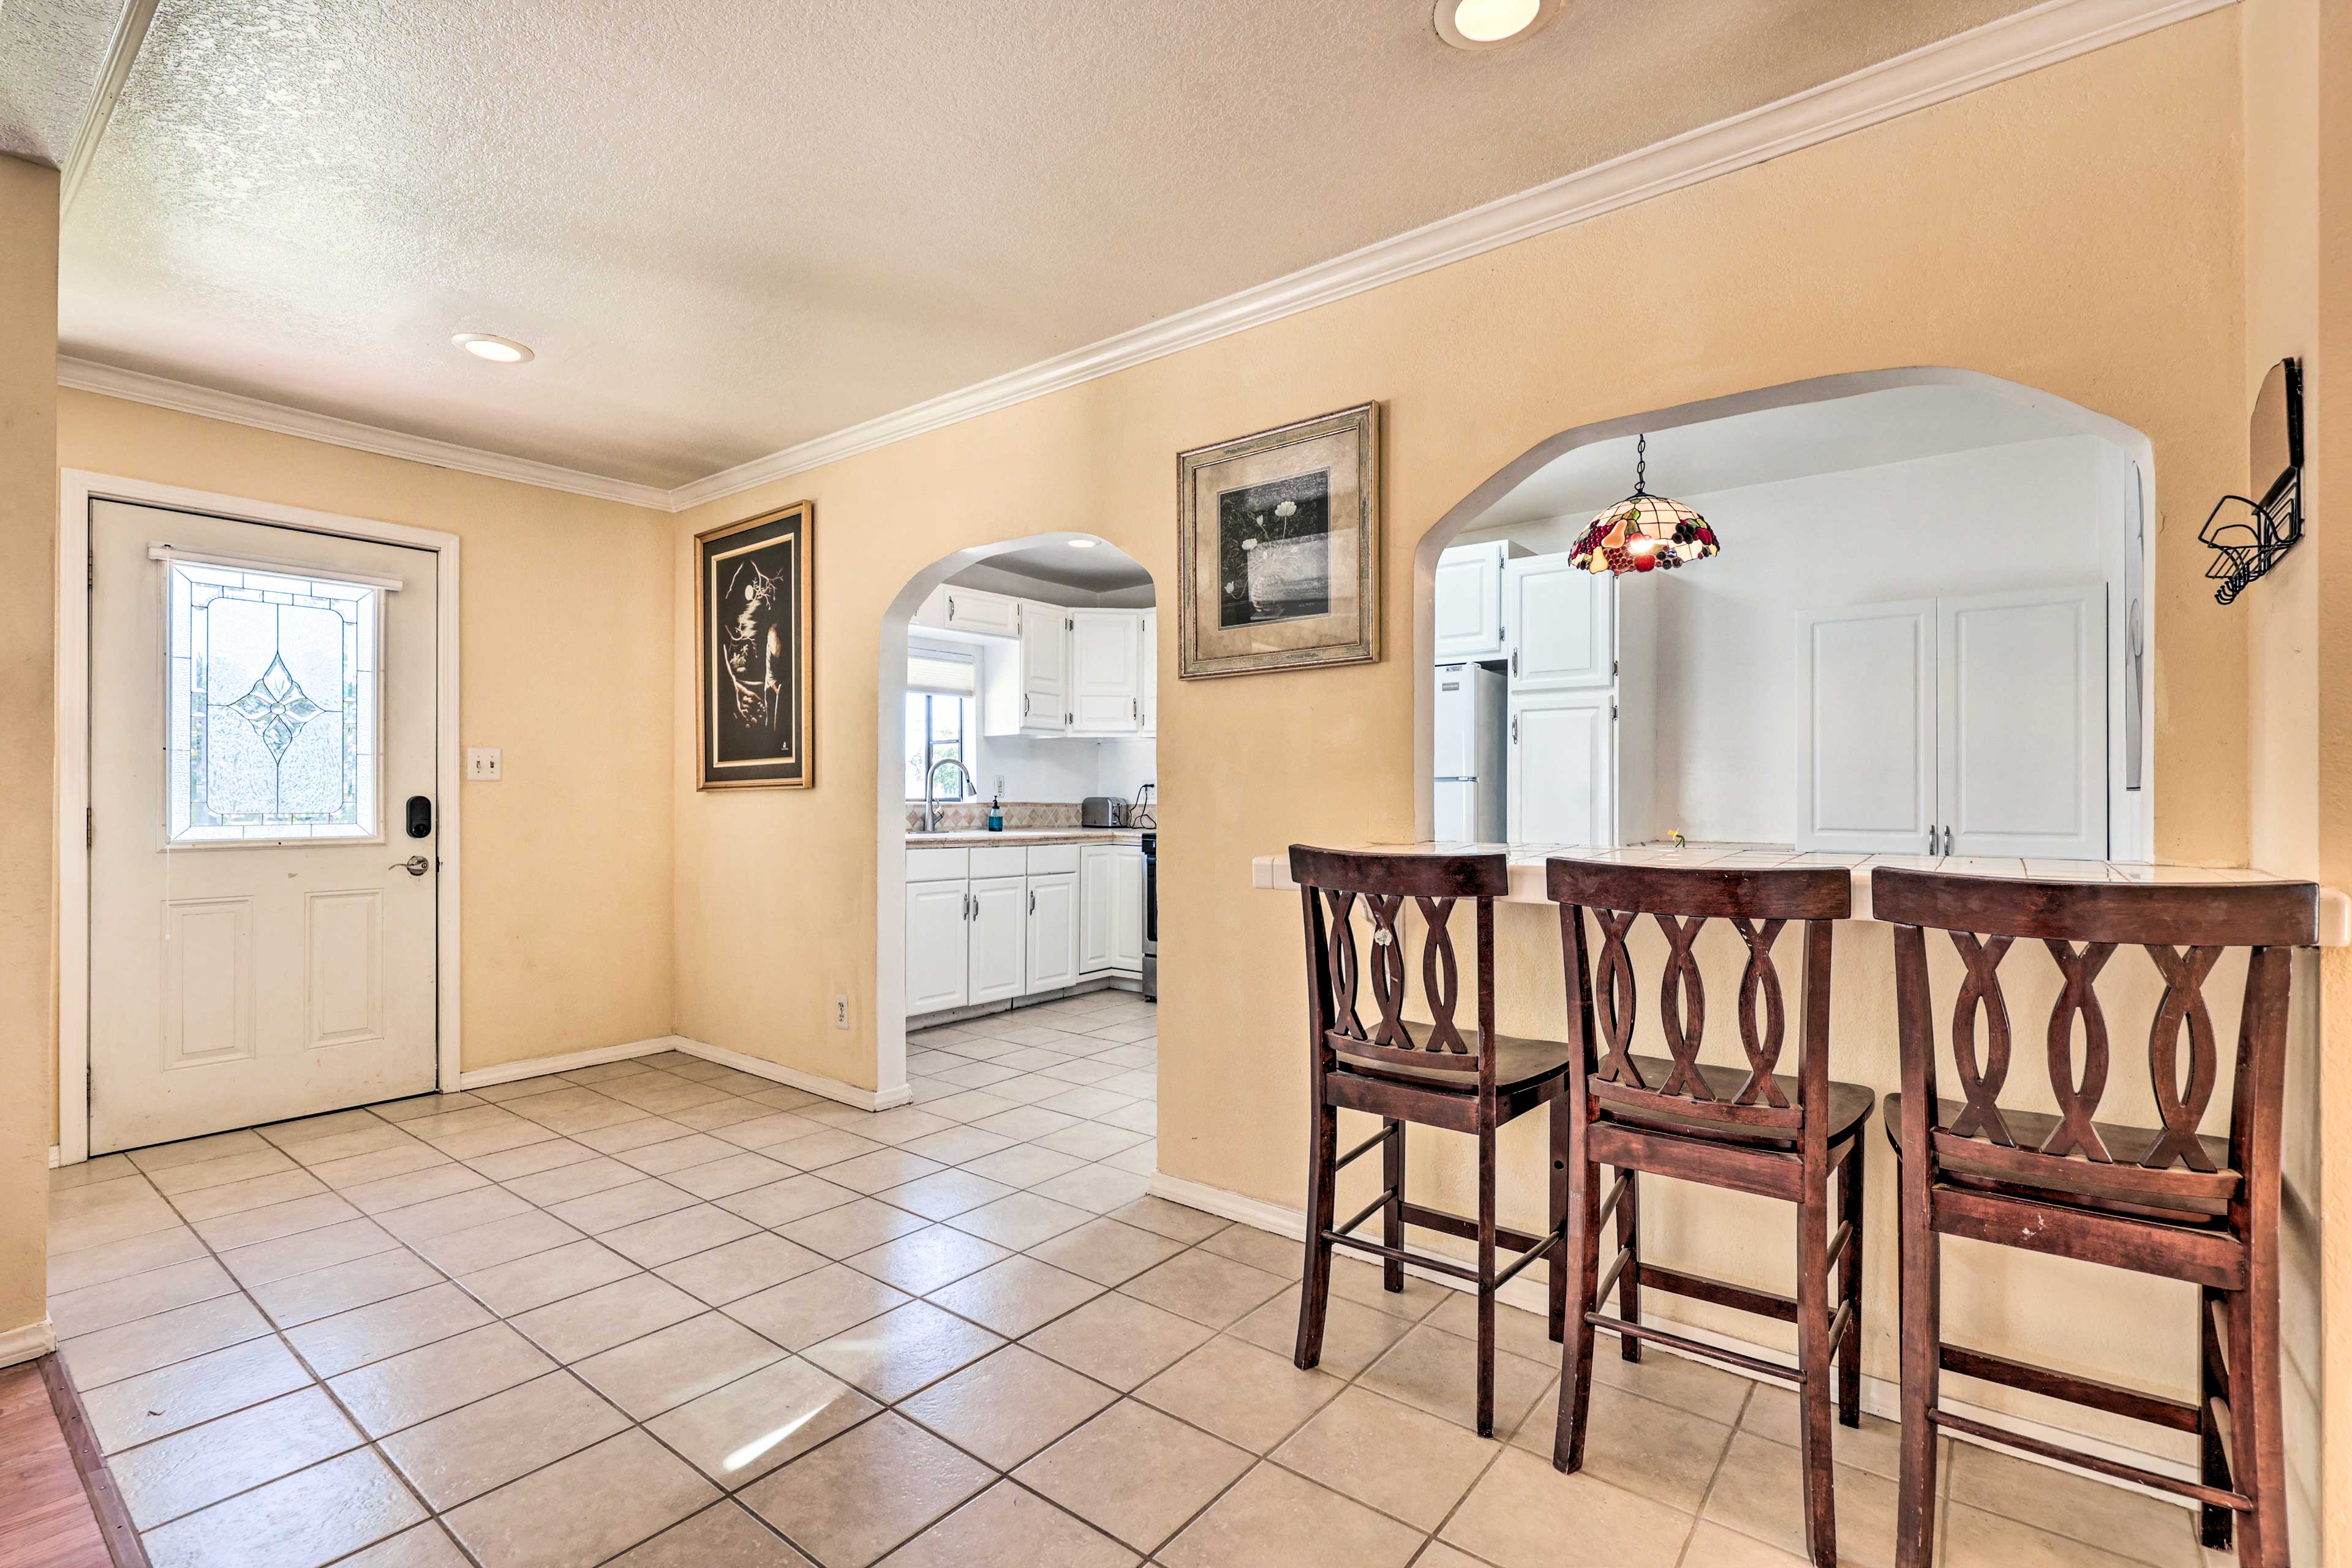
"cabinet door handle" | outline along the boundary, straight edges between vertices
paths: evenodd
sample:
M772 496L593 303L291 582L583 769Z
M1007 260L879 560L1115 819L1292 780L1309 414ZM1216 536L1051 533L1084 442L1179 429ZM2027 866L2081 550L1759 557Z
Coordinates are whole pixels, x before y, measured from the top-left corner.
M1927 837L1927 852L1928 856L1932 857L1937 853L1937 831L1935 826L1931 825Z
M953 595L949 595L946 601L948 616L951 621L955 615L955 608Z
M1024 693L1023 700L1023 718L1028 717L1031 706L1031 698Z
M1517 715L1513 715L1510 727L1510 738L1513 744L1517 744L1519 738L1519 721Z
M1036 897L1035 892L1034 889L1028 890L1028 912L1034 916L1036 909Z
M1943 854L1948 857L1953 855L1953 837L1951 829L1946 825L1943 830Z
M1519 675L1519 652L1516 648L1511 652L1509 667L1511 675L1515 678Z

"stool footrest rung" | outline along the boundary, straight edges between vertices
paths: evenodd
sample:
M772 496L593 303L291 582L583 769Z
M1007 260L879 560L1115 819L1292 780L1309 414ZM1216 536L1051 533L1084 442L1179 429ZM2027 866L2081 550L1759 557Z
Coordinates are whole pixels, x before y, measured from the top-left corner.
M1597 1331L1659 1345L1779 1382L1797 1384L1802 1381L1796 1368L1730 1350L1667 1331L1628 1322L1598 1311L1587 1311L1583 1316Z
M1645 1260L1640 1265L1639 1282L1645 1287L1792 1323L1797 1321L1797 1304L1792 1298L1664 1268Z
M2010 1431L1936 1407L1927 1414L1934 1425L1992 1444L2091 1470L2103 1475L2210 1505L2251 1512L2253 1500L2237 1490L2194 1482Z
M1939 1347L1939 1363L1944 1371L2079 1405L2177 1431L2196 1433L2200 1428L2200 1405L2080 1377L1946 1342Z
M1400 1121L1391 1129L1386 1128L1381 1131L1374 1134L1338 1159L1333 1167L1334 1174L1365 1153L1385 1143L1392 1135L1401 1137L1404 1124Z

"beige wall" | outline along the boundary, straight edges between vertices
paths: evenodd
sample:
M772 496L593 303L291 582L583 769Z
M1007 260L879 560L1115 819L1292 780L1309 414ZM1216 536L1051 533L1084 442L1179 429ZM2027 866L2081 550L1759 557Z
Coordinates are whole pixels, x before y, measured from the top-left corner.
M460 537L461 742L503 748L503 781L462 786L463 1067L469 1069L667 1035L671 1017L671 878L668 776L670 621L667 516L637 508L394 459L83 393L65 392L59 406L58 466L448 531Z
M678 702L678 1018L684 1033L814 1072L873 1082L877 620L910 577L951 551L1048 529L1097 531L1171 582L1174 452L1371 397L1387 406L1386 659L1371 667L1204 682L1176 681L1173 616L1161 623L1161 1169L1293 1207L1303 1200L1303 1005L1295 906L1249 889L1249 858L1293 842L1409 838L1413 829L1413 555L1432 523L1504 465L1562 428L1822 374L1915 364L1962 366L2042 388L2132 426L2153 441L2158 506L2154 758L2160 853L2215 864L2247 857L2246 621L2213 604L2193 533L2211 499L2243 478L2244 419L2239 20L2223 11L1769 164L702 508L677 519L681 699L689 675L687 544L694 531L808 496L819 519L818 788L704 797L691 790L689 702ZM2034 1262L1969 1262L1979 1288L1955 1303L1956 1337L2038 1334L2059 1363L2098 1376L2146 1376L2140 1331L2182 1346L2173 1386L2189 1373L2189 1304L2169 1294L2116 1300L2110 1317L2011 1314L2001 1302ZM1860 926L1840 939L1840 1042L1853 1077L1890 1079L1887 934ZM1504 1027L1559 1028L1558 947L1539 910L1506 915ZM1538 1128L1507 1137L1506 1188L1523 1224L1540 1213ZM1892 1375L1892 1273L1874 1268L1870 1369ZM1462 1152L1440 1142L1415 1187L1459 1204L1466 1190ZM1702 1259L1785 1289L1782 1247ZM1891 1258L1891 1204L1882 1184L1872 1229L1879 1258ZM825 1015L835 990L856 999L856 1029L836 1035Z
M54 946L52 850L54 550L56 509L58 174L0 156L0 1337L46 1318L45 1212L51 1105Z

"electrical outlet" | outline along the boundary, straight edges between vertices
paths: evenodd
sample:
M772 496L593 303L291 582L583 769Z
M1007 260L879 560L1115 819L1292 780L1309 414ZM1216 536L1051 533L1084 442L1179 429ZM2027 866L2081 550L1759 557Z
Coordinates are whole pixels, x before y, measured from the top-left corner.
M502 776L502 752L499 748L467 748L466 778L470 782L499 782Z
M1006 791L1006 775L1000 774L995 777L995 795L1001 798Z
M845 994L836 994L834 1005L834 1014L835 1028L845 1031L850 1027L848 997Z

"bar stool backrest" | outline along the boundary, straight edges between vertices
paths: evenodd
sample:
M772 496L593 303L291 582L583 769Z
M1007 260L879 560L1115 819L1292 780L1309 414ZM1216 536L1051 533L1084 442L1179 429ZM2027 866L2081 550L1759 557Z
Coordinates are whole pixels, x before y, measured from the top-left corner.
M1851 913L1851 875L1842 868L1723 868L1634 866L1555 858L1547 863L1547 893L1560 908L1563 944L1572 973L1569 1005L1570 1037L1582 1053L1586 1092L1608 1102L1783 1135L1803 1129L1807 1105L1826 1105L1831 924ZM1706 1026L1705 989L1693 945L1710 919L1725 919L1748 949L1735 1013L1748 1070L1744 1082L1727 1095L1702 1073L1698 1060ZM1643 915L1650 916L1665 937L1669 951L1659 980L1660 1028L1671 1059L1666 1071L1654 1083L1633 1055L1639 988L1626 939ZM1790 921L1806 922L1798 1098L1793 1102L1775 1079L1787 1031L1787 1006L1772 949ZM1588 964L1587 909L1601 933L1601 948Z
M2026 1186L2087 1194L2115 1204L2221 1214L2238 1202L2245 1175L2276 1173L2291 947L2315 942L2317 889L2310 883L2182 884L2042 881L1882 868L1871 877L1873 916L1895 926L1896 987L1906 1116L1926 1105L1930 1149L1938 1160L1964 1153L1970 1172ZM2141 946L2165 984L2147 1030L2146 1064L2161 1128L2142 1131L2095 1122L2112 1069L2108 1024L2095 985L2117 947ZM2011 1026L1998 968L2017 942L2040 942L2056 964L2062 985L2045 1031L2048 1081L2058 1110L2055 1117L2003 1104L2012 1058ZM2217 1047L2203 988L2217 963L2231 947L2249 949L2229 1134L2224 1147L2198 1131L2217 1084ZM1951 1062L1961 1100L1948 1120L1937 1093L1937 1023L1927 960L1927 930L1947 932L1965 970L1948 1020Z
M1290 851L1291 876L1302 890L1313 1038L1319 1049L1373 1065L1462 1075L1461 1089L1493 1090L1495 1061L1494 900L1508 894L1508 863L1503 854L1459 855L1339 851L1294 845ZM1455 905L1464 899L1475 900L1476 920L1475 1020L1469 1029L1457 1018L1463 985L1449 922ZM1404 916L1409 900L1422 913L1420 986L1431 1023L1409 1023L1404 1016L1412 936ZM1361 955L1353 916L1360 903L1370 923L1369 960ZM1366 980L1377 1016L1368 1026L1359 1011Z

